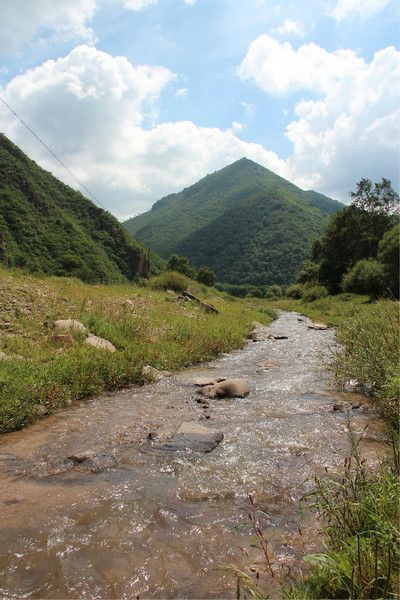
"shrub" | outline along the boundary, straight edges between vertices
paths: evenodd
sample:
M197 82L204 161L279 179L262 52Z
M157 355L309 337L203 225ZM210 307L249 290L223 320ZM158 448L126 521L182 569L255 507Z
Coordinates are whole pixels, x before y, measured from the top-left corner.
M384 265L388 288L395 296L399 297L399 275L400 271L399 267L400 243L400 226L396 225L385 234L379 243L378 256L378 260Z
M156 289L160 289L165 290L169 289L173 290L177 292L182 292L186 290L191 283L190 279L181 273L173 271L167 271L167 272L152 278L149 284L151 288Z
M312 302L324 298L328 296L328 291L326 287L318 285L312 285L303 289L302 300L304 302Z
M319 274L319 265L316 263L309 260L306 260L303 264L297 279L298 283L305 283L310 282L317 283Z
M268 287L266 293L266 298L275 298L282 297L283 294L281 286L280 286L276 284Z
M212 271L207 267L201 267L198 271L196 277L196 278L198 282L210 287L214 286L216 277L214 272Z
M383 295L386 286L385 284L386 280L385 271L383 264L374 259L364 259L357 262L344 276L342 282L342 288L344 292L349 292L361 294L367 294L374 298L378 297Z
M190 264L188 258L174 254L172 254L169 259L167 265L167 269L170 271L178 272L183 274L190 278L194 278L195 272L193 268Z
M303 286L299 284L294 284L290 286L289 286L286 291L286 296L295 299L299 299L302 297L303 293Z

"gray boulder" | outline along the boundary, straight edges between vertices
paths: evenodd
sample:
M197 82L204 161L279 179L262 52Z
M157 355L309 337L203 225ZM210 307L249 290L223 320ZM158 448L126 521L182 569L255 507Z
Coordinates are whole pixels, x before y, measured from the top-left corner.
M107 340L96 336L92 334L89 334L84 343L87 345L89 345L98 349L105 350L113 353L117 351L116 347L110 342Z
M187 450L206 453L210 452L220 444L224 437L222 432L210 429L196 422L186 422L181 425L178 430L169 442L158 448L156 450L168 452Z

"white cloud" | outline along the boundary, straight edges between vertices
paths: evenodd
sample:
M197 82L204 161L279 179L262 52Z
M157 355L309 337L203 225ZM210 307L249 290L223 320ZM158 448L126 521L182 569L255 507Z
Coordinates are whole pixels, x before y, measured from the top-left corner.
M183 97L187 96L189 92L188 88L181 88L177 90L175 94L178 97Z
M271 34L286 35L296 35L300 37L305 37L306 33L303 23L300 21L294 21L287 18L281 25L271 30Z
M123 6L128 9L134 10L135 11L139 11L144 9L152 5L157 4L158 0L123 0Z
M57 38L65 40L70 39L82 40L88 42L93 42L93 32L88 25L93 16L96 9L96 0L59 0L55 2L51 0L1 0L0 43L0 53L13 53L22 46L44 34L49 32Z
M234 132L238 132L243 130L244 129L244 125L242 123L235 121L233 121L231 125L231 130Z
M288 94L303 89L314 92L317 97L311 100L301 100L295 104L296 119L288 124L286 135L293 145L293 153L287 161L289 177L302 187L313 187L328 194L344 198L362 176L377 180L386 176L398 185L398 149L400 114L400 53L392 46L376 52L369 64L350 50L341 50L331 53L314 44L303 45L296 50L288 43L280 44L268 36L261 36L252 43L247 55L239 68L241 78L252 79L265 91L272 94Z
M168 69L143 65L132 65L125 57L113 57L92 47L83 45L76 48L64 58L47 61L42 65L15 78L0 91L4 98L45 141L111 212L121 217L126 217L149 208L153 201L168 193L179 190L197 180L208 172L216 170L245 155L284 176L285 162L258 144L246 143L236 137L232 131L223 131L217 128L198 127L190 121L159 124L150 128L146 126L148 114L153 112L163 89L177 77ZM40 164L74 187L76 183L70 177L22 126L15 118L0 107L0 129Z
M265 91L272 94L281 95L300 89L308 89L326 93L335 82L340 80L358 70L365 64L363 60L357 56L353 50L338 50L331 53L313 43L301 45L296 51L289 42L281 43L268 35L264 34L255 39L251 44L246 56L239 67L238 72L239 77L244 80L252 79Z
M140 11L145 9L153 5L158 4L159 0L123 0L123 6L128 9L136 11ZM190 5L194 5L196 2L196 0L183 0L185 4Z
M368 18L376 14L385 8L392 0L338 0L338 1L330 14L332 16L339 22L349 18L361 17L362 18Z

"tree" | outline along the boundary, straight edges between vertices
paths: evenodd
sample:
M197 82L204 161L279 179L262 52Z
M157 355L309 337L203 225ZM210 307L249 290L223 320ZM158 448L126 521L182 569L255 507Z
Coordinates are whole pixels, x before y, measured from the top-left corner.
M383 264L374 259L364 259L357 262L345 275L343 279L342 286L343 291L361 294L368 294L374 299L379 297L384 294L386 286L385 270Z
M385 270L387 286L390 291L396 296L399 297L399 264L400 242L400 226L397 225L387 231L379 243L378 255L378 259L383 265Z
M216 277L215 273L212 271L207 267L201 267L198 271L196 277L197 281L207 286L211 287L215 285Z
M187 258L176 254L172 254L169 259L167 265L167 270L179 272L189 277L194 278L195 273Z
M382 213L388 215L396 211L399 205L399 194L393 190L390 180L383 178L379 184L379 182L372 184L371 180L363 178L357 184L357 192L350 192L350 195L353 199L353 204L359 208L368 212Z

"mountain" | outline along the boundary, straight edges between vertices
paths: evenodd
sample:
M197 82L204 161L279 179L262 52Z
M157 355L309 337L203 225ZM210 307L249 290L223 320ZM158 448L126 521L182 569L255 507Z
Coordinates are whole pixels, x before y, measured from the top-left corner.
M194 266L206 265L215 271L219 282L261 285L276 283L287 284L294 280L302 262L309 254L313 239L321 235L329 216L343 208L342 204L314 191L304 191L271 171L248 159L244 158L206 177L179 193L172 194L156 202L150 211L126 221L124 225L130 233L167 259L172 253L187 256Z
M145 272L147 263L147 248L133 239L112 215L96 206L81 194L61 182L30 159L15 145L0 133L0 261L10 266L20 266L32 271L58 275L72 275L90 282L117 282L135 279L140 271ZM161 259L153 255L150 262L157 266Z

